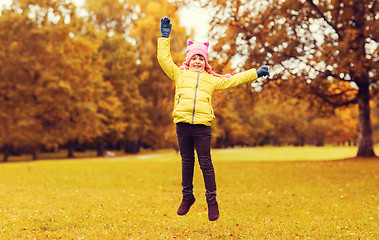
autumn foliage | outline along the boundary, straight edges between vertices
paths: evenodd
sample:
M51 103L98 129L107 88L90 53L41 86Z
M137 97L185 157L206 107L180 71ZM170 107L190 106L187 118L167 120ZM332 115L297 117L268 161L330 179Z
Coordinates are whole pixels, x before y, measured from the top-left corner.
M96 149L99 156L103 155L107 149L122 149L126 152L136 153L141 148L171 148L176 144L175 127L171 118L173 103L174 87L161 70L156 59L156 39L160 35L159 25L161 16L170 16L174 25L171 37L171 52L175 62L180 65L183 60L186 43L190 37L180 23L177 11L183 2L135 0L87 0L84 9L86 14L77 14L78 10L74 4L61 0L22 0L14 2L10 8L2 10L0 17L0 144L5 161L10 154L31 153L35 159L40 151L53 151L63 148L68 149L68 156L73 157L76 149ZM267 7L258 2L242 3L238 1L209 1L205 7L212 7L217 10L212 23L213 30L210 36L216 43L213 49L214 60L211 64L219 72L236 72L265 64L270 66L275 77L214 95L216 120L213 125L213 147L225 147L237 145L295 145L354 144L360 142L367 125L367 108L371 91L377 91L378 55L378 7L375 1L363 1L359 7L365 13L357 12L346 3L337 4L333 1L326 1L315 7L313 1L266 1ZM372 131L378 131L378 100L372 103ZM237 56L245 61L236 68L231 59ZM335 27L334 33L326 34L330 26ZM360 102L359 110L349 104ZM220 29L225 29L224 34L218 35ZM335 106L344 106L336 111ZM323 38L314 37L322 33ZM366 52L362 54L362 43Z
M370 101L372 95L378 87L379 53L379 6L376 0L328 0L324 1L308 0L279 0L251 1L247 2L238 0L224 1L215 0L207 1L198 0L199 3L215 11L211 34L217 43L215 47L217 59L242 59L241 70L266 64L273 67L275 79L283 92L283 85L290 86L288 93L304 99L319 109L331 109L354 105L358 105L359 118L358 156L373 156L373 139L370 109Z

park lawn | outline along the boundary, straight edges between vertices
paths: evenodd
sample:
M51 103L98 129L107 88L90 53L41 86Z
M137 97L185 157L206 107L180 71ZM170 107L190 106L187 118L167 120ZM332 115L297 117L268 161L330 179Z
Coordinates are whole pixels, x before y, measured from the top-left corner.
M325 146L321 147L311 146L302 147L286 146L277 147L269 146L265 146L263 147L237 148L219 149L215 149L211 152L216 155L219 162L224 160L229 161L239 161L305 161L334 160L338 159L353 158L357 153L357 146ZM48 152L40 153L38 157L39 160L49 160L53 159L57 160L66 159L67 153L66 149L55 152ZM152 155L161 155L165 157L168 154L172 154L173 150L169 149L157 150L153 151L148 149L142 149L139 155L142 158L148 157ZM11 155L8 160L8 162L18 162L31 161L33 157L29 154L23 154L19 156L15 156ZM75 158L91 158L96 157L96 151L75 152ZM136 155L125 154L121 151L112 151L116 156L123 157L133 157ZM377 153L379 153L379 144L373 146ZM4 158L0 153L0 159Z
M337 148L330 149L310 148L292 148L287 157L282 156L289 150L270 148L214 150L212 154L216 173L221 219L215 222L209 222L207 218L207 208L204 195L204 186L198 164L195 171L194 190L197 201L185 217L176 216L176 210L181 201L180 184L180 159L178 155L168 152L157 155L153 154L111 158L106 159L96 158L54 161L50 160L4 164L0 164L0 239L162 239L166 238L189 239L379 239L379 159L354 159L326 161L325 156L336 156ZM351 153L344 152L339 155L349 157ZM323 156L323 159L313 158L317 155ZM304 149L303 160L299 157Z

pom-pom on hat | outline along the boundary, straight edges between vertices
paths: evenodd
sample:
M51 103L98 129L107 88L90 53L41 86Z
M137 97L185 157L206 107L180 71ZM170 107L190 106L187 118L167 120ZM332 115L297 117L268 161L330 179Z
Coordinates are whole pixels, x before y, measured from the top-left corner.
M202 43L190 41L188 43L186 54L186 60L180 68L181 70L190 68L189 67L189 63L193 56L198 55L198 54L204 57L206 63L205 64L205 71L214 75L214 76L221 77L231 77L231 74L221 75L213 72L211 67L208 62L208 52L209 42Z

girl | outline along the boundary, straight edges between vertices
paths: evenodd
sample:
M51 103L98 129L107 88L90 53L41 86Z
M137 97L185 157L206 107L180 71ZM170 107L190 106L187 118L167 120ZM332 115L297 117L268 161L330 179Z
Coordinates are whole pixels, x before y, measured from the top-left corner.
M210 221L216 221L219 217L219 213L218 204L216 200L216 189L215 174L210 153L211 141L211 123L215 116L211 104L211 100L213 92L230 88L255 80L259 77L269 75L268 68L264 66L260 67L258 71L253 69L231 76L230 74L224 75L220 75L213 72L211 67L208 62L208 51L209 43L195 43L189 41L186 54L186 60L180 68L174 63L170 54L170 41L169 36L172 25L169 18L166 17L161 19L161 36L158 40L157 57L160 65L169 78L174 81L176 88L174 110L172 115L174 120L181 158L182 172L182 191L183 199L177 211L177 215L185 215L189 210L195 201L193 190L194 158L195 160L194 150L196 150L200 167L202 171L206 190L205 194L208 207L208 217Z

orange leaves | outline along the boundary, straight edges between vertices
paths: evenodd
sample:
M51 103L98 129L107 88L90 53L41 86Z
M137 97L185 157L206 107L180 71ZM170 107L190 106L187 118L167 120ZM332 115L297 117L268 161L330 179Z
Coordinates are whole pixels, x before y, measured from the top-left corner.
M0 136L0 142L18 146L39 145L54 146L71 140L87 141L108 131L107 124L115 131L122 131L125 127L120 99L116 94L111 83L102 78L101 74L104 70L103 59L98 56L98 42L80 34L74 35L69 34L76 31L72 22L55 24L49 21L35 23L24 15L29 13L13 14L9 12L0 18L0 46L10 46L9 50L8 59L0 58L0 76L2 84L0 96L10 95L3 102L0 109L5 115L0 117L0 130L14 129L6 134ZM47 2L40 2L39 8L43 8ZM121 61L129 64L128 58Z

